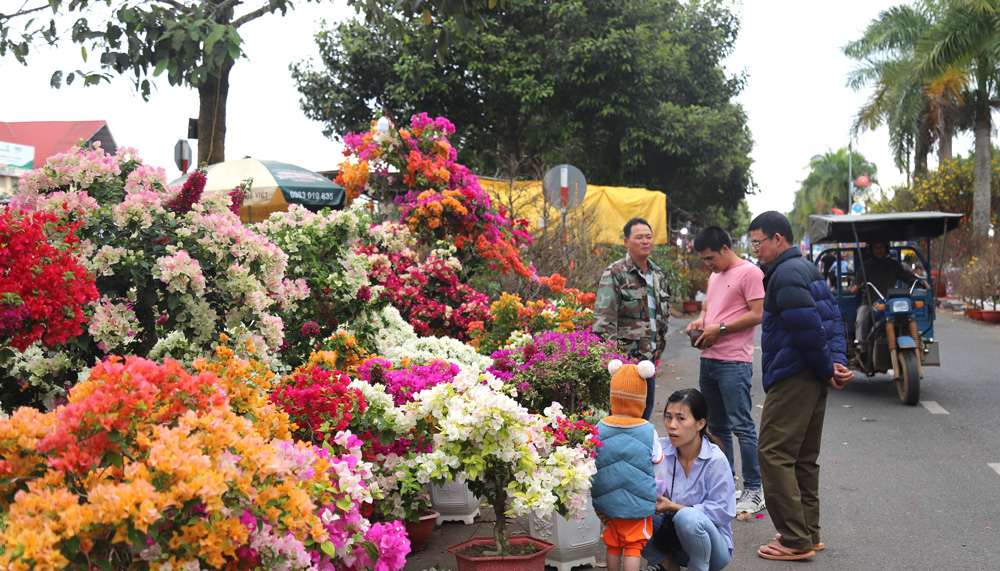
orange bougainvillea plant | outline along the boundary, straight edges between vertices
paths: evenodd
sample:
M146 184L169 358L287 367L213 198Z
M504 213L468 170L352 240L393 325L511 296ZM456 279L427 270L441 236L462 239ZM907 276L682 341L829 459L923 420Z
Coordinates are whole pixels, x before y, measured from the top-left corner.
M474 323L470 328L472 339L470 343L481 353L487 355L507 345L515 334L529 335L546 331L565 333L584 329L592 325L595 294L565 287L566 280L559 274L538 278L542 284L551 290L552 297L525 302L517 295L505 293L491 305L492 320L486 320Z
M264 432L250 418L269 408L256 394L231 394L241 379L263 384L266 380L252 363L237 363L223 351L218 362L197 364L201 371L191 375L174 360L161 365L138 357L111 357L92 368L88 379L71 389L68 403L47 414L25 407L0 422L0 508L9 516L0 533L0 568L18 571L33 569L187 569L322 568L355 569L371 567L373 557L393 569L401 568L408 548L402 525L372 524L360 515L360 504L373 501L365 483L372 476L360 459L361 442L349 433L338 434L325 449L304 442L265 437L263 433L282 433L280 414ZM233 401L239 401L244 415L233 409Z
M421 244L431 245L444 241L454 246L466 272L514 272L526 278L534 277L534 269L521 259L521 248L531 243L526 219L512 220L502 206L495 203L468 168L457 162L457 152L446 137L455 131L454 125L442 116L432 120L425 112L411 117L410 128L379 130L374 122L369 133L351 133L344 137L345 155L352 159L340 165L341 173L337 179L353 197L366 193L384 208L386 204L398 205L401 220Z

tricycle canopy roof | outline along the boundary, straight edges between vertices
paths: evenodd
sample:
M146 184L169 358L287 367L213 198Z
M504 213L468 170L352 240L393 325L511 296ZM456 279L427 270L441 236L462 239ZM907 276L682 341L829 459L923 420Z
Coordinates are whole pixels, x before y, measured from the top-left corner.
M809 235L812 243L839 243L860 241L867 242L878 239L890 241L912 240L937 237L956 228L964 214L923 211L891 214L843 215L810 215L809 220Z

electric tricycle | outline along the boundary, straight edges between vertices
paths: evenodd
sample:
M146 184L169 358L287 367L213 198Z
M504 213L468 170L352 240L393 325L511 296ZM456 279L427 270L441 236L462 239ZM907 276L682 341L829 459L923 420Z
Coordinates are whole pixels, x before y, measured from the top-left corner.
M809 237L812 246L822 246L814 260L828 278L844 319L851 367L871 377L878 373L890 373L901 401L910 406L918 404L924 366L940 366L940 345L934 334L934 322L938 293L937 284L945 257L945 240L940 240L938 258L933 260L931 242L957 227L962 214L936 212L913 212L896 214L845 215L811 215L809 221ZM908 287L891 287L886 291L880 291L864 276L864 264L871 254L863 245L875 241L890 243L888 256L902 263L913 263L915 274L930 285L929 289L918 287L919 281ZM867 339L855 339L855 323L858 310L865 303L872 309L872 325ZM850 291L854 282L863 285L856 294ZM932 261L937 261L938 269L932 269Z

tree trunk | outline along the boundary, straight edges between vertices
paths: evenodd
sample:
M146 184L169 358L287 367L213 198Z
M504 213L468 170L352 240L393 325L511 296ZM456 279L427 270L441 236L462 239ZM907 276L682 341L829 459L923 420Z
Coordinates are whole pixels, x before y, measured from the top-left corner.
M991 125L991 111L989 105L980 105L976 112L974 131L975 135L974 152L974 188L972 222L973 232L976 236L986 238L990 224L991 204L991 143L990 139Z
M928 172L928 158L931 148L931 140L926 131L923 131L917 138L914 154L914 162L913 181L926 176Z
M505 511L506 507L507 491L503 477L498 477L494 479L495 491L495 496L493 504L495 513L494 534L495 550L502 556L509 555L509 542L506 524L506 518ZM502 474L506 471L506 467L497 468L497 474Z
M198 121L198 166L209 165L225 161L226 109L229 85L229 77L232 67L232 63L219 69L219 77L211 76L198 86L200 107Z
M953 147L954 127L950 125L947 125L942 128L939 135L938 158L938 162L939 166L943 165L953 159Z

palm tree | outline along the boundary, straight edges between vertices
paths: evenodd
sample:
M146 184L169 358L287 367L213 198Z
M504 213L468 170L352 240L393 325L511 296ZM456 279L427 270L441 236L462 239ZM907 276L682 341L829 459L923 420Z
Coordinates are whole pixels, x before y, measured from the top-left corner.
M954 85L948 83L936 84L933 93L927 90L932 82L916 73L916 47L920 39L934 24L941 9L939 1L925 0L916 4L896 6L883 11L869 25L860 39L850 42L842 51L860 64L848 76L848 86L857 91L872 85L874 90L868 102L860 109L853 128L854 132L874 129L884 124L888 127L896 167L909 175L911 152L913 157L913 178L926 174L928 156L935 139L950 157L951 141L955 123L952 118Z
M963 70L956 68L950 68L946 73L926 86L924 92L928 102L928 122L934 126L935 134L938 144L938 164L943 165L953 159L952 144L955 130L960 127L967 128L965 117L967 109L964 105L965 93L968 89L969 81L967 74Z
M847 148L835 150L811 157L808 167L810 172L802 182L796 193L790 218L794 235L800 235L808 227L808 216L812 214L828 214L835 208L845 212L849 211L853 197L849 196L852 177L866 172L872 181L877 184L877 167L858 152L853 152Z
M967 69L970 87L965 95L965 103L973 114L975 143L974 150L973 184L974 188L972 226L974 234L985 237L989 229L991 209L990 187L991 183L991 112L998 104L998 75L1000 71L1000 17L1000 0L950 0L937 21L918 41L916 52L916 74L926 77L939 77L954 69Z

